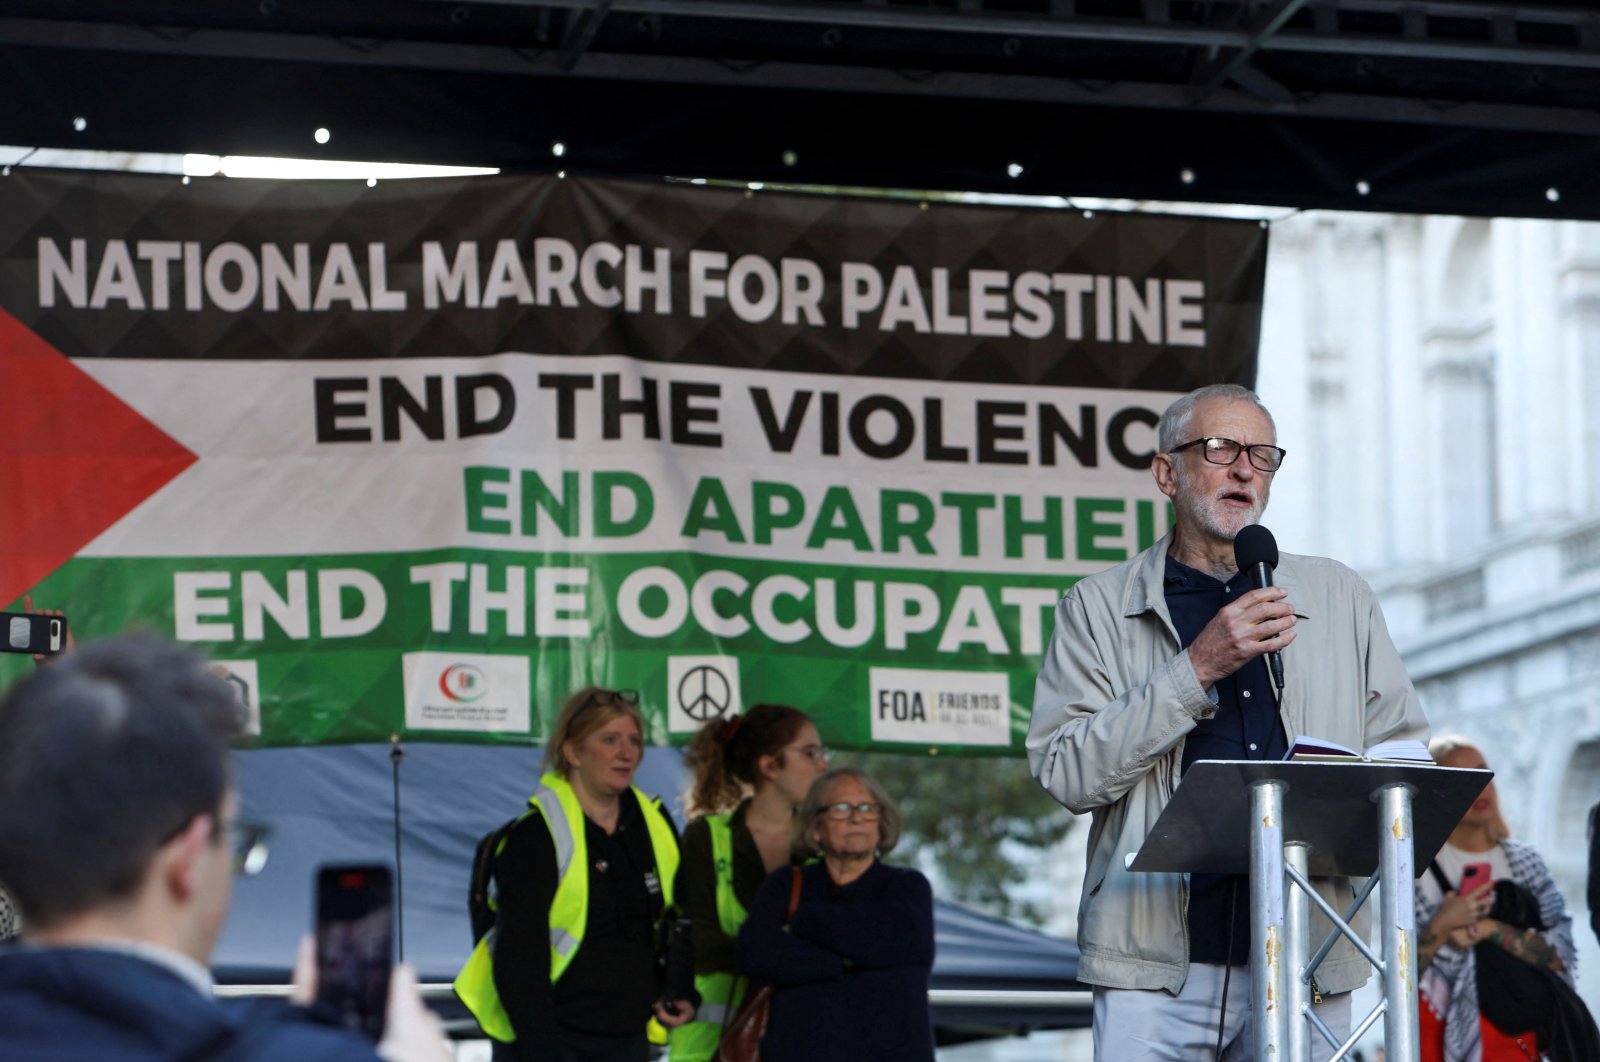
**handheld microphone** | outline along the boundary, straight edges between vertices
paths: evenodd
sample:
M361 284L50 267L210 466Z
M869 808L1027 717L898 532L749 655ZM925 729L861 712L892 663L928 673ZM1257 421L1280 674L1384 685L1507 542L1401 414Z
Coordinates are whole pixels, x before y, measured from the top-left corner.
M1279 560L1279 551L1273 534L1261 524L1247 525L1239 531L1234 541L1236 563L1239 569L1248 573L1255 588L1269 587L1273 585L1272 573ZM1273 681L1280 696L1285 684L1281 653L1274 650L1267 653L1267 660Z

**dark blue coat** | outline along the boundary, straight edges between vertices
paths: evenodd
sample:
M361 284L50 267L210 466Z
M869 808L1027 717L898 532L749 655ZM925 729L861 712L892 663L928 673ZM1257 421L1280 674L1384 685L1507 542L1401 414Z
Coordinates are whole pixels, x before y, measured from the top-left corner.
M854 881L843 887L835 885L820 862L802 868L802 896L788 931L783 930L793 881L790 868L778 869L762 884L738 938L739 968L756 982L774 985L767 1037L762 1042L762 1062L928 1062L935 1057L927 989L934 955L932 896L928 881L915 870L876 863Z
M314 1021L306 1010L280 1001L223 1002L208 998L170 969L136 956L108 949L20 949L0 951L0 1059L34 1062L307 1062L379 1062L372 1045L358 1035Z

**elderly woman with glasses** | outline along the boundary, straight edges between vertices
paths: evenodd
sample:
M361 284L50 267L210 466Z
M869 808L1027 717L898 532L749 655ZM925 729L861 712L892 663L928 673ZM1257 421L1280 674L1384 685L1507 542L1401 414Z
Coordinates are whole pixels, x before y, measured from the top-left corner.
M494 877L498 906L495 928L481 941L456 982L456 991L493 1041L495 1062L645 1062L651 1052L646 1026L653 1018L668 1029L694 1017L693 984L665 985L657 944L661 924L670 917L679 853L676 832L660 803L631 785L643 756L643 723L634 693L590 687L571 696L558 718L547 747L546 770L524 816L508 834L496 859Z
M770 873L792 863L795 813L812 784L827 769L828 753L813 722L803 711L783 704L757 704L743 714L712 719L696 735L686 748L685 763L693 774L688 811L693 818L684 832L684 858L677 889L682 914L689 920L694 952L695 986L701 1000L695 1020L671 1031L671 1062L706 1062L717 1051L727 1021L746 995L747 982L737 971L735 940L761 884Z
M761 1047L762 1062L850 1062L927 1062L935 1057L927 990L934 956L932 893L926 878L915 870L887 865L878 856L893 849L900 836L900 813L878 783L861 769L847 767L828 771L811 786L796 821L796 846L821 858L801 868L777 870L762 884L738 938L739 965L753 980L774 986L769 1022Z

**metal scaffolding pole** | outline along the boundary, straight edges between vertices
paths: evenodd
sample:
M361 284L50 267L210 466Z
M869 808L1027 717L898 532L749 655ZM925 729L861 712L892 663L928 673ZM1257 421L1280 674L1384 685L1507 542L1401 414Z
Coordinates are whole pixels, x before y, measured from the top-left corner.
M1291 874L1285 885L1286 898L1284 956L1286 986L1285 1007L1288 1030L1288 1062L1311 1062L1311 1025L1308 1019L1311 1002L1309 961L1310 945L1309 896L1297 882L1306 878L1309 862L1309 845L1291 839L1284 847L1284 862Z
M1383 786L1374 797L1379 806L1380 906L1384 998L1386 1006L1384 1017L1386 1057L1390 1062L1418 1062L1420 1054L1414 897L1415 879L1412 810L1413 787L1402 782Z
M1283 944L1285 934L1283 812L1286 783L1270 778L1251 785L1251 849L1250 884L1252 907L1252 949L1251 978L1255 1058L1265 1060L1286 1059L1289 1031Z

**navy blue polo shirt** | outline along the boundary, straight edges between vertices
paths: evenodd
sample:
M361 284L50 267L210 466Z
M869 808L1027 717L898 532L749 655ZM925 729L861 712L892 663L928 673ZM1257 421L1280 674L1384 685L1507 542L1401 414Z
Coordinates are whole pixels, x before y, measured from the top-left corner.
M1287 754L1287 739L1277 710L1264 657L1258 657L1211 687L1218 709L1210 719L1201 720L1186 738L1181 764L1182 771L1198 760L1280 760ZM1250 953L1250 917L1248 877L1197 873L1191 876L1188 915L1191 962L1247 965ZM1226 583L1167 556L1163 590L1168 610L1182 644L1186 649L1224 606L1254 588L1245 572L1238 572ZM1233 934L1229 937L1230 909Z

